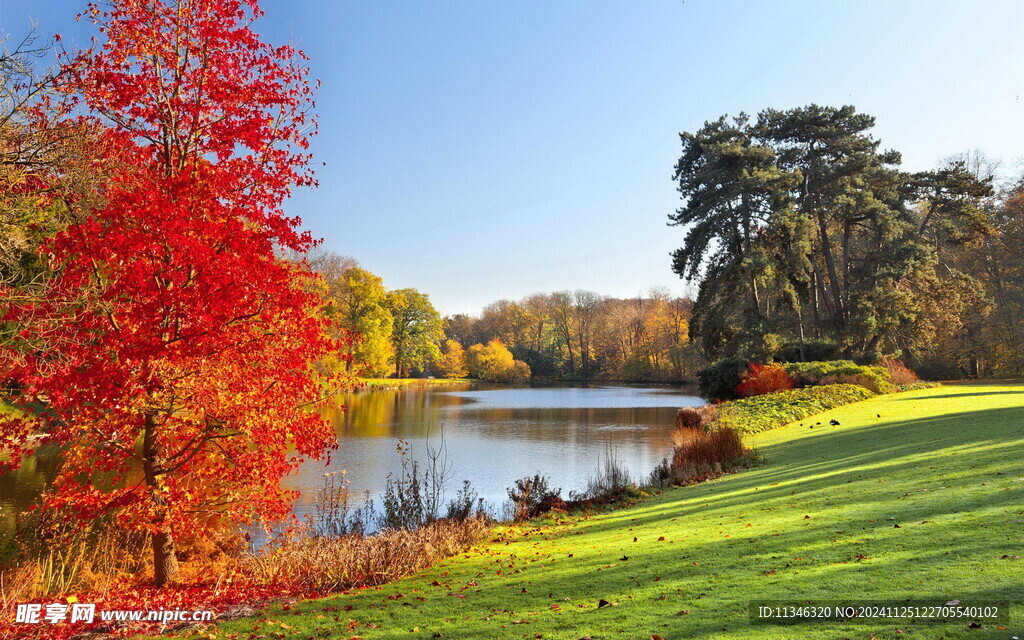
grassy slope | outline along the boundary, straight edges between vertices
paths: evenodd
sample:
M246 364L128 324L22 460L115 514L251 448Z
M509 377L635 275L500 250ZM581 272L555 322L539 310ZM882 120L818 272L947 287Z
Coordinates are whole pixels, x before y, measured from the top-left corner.
M270 610L265 618L222 624L213 637L259 637L396 639L447 638L650 638L652 634L673 638L1009 638L1024 626L1024 559L1024 517L1024 386L964 385L885 396L822 413L822 425L809 430L810 419L751 438L768 461L765 466L702 485L670 490L636 507L539 528L518 527L499 530L500 541L383 588L302 603L290 611ZM751 624L745 608L751 599L846 598L894 599L908 596L1011 601L1018 607L1007 630L967 630L966 623L917 625L882 622L854 625L835 623L781 627ZM600 597L618 605L596 609ZM826 426L832 417L842 421L839 427Z

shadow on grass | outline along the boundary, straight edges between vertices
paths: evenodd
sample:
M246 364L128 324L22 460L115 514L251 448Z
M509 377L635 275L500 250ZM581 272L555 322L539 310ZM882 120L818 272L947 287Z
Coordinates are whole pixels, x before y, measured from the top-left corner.
M942 416L848 428L761 448L767 466L741 472L714 482L678 489L689 494L685 498L671 492L671 502L661 499L638 508L615 512L593 526L595 531L618 528L624 518L638 524L661 519L666 515L681 517L695 514L710 508L725 508L749 503L753 495L759 501L792 496L791 501L799 501L803 496L831 487L869 479L877 481L880 476L902 476L916 468L927 466L949 449L958 449L956 463L975 466L976 474L982 473L977 467L1019 463L1024 430L1024 407L961 412ZM915 479L915 485L902 488L916 490L923 484L933 487L940 486L936 477L923 474ZM948 459L943 459L942 469L951 468ZM964 438L964 429L970 429L970 438Z
M932 395L925 396L924 398L911 396L912 397L896 397L895 400L906 401L919 401L924 399L957 398L964 398L974 396L986 396L1007 394L1012 395L1024 395L1024 386L1018 390L982 391L969 393Z
M1024 583L1024 546L1016 520L1024 519L1021 490L1024 407L1003 407L912 419L844 419L842 427L761 447L769 464L704 484L671 490L637 507L548 527L526 527L475 554L364 596L340 597L354 609L340 619L375 617L389 638L447 637L451 638L532 637L531 625L544 625L545 637L722 637L724 628L745 638L789 636L749 619L746 608L751 599L850 599L895 600L913 598L984 600L1021 605ZM820 636L815 626L787 627L809 637L864 637L864 629L893 631L894 622L828 625ZM956 639L973 632L960 622L901 626ZM425 600L391 600L396 592L422 590ZM333 599L299 605L303 611L316 612ZM619 606L597 609L601 597ZM983 395L971 393L917 398L921 399ZM407 632L411 613L419 627ZM327 637L350 637L340 628Z

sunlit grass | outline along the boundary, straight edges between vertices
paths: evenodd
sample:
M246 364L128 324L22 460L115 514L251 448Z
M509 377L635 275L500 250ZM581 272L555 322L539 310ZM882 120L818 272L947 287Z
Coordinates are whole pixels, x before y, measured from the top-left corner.
M592 517L499 529L490 542L414 576L379 588L299 604L290 610L272 609L260 618L225 623L214 630L213 637L250 637L251 633L290 638L535 638L576 640L580 638L746 638L1007 638L1020 632L1024 616L1024 527L1024 386L987 384L936 388L874 398L748 438L766 459L766 465L700 485L670 490L637 506ZM771 626L750 622L746 608L751 600L823 598L900 599L909 597L1010 602L1016 607L1008 629L968 629L967 623L927 624L880 622L861 624L829 623ZM600 598L616 605L596 608Z

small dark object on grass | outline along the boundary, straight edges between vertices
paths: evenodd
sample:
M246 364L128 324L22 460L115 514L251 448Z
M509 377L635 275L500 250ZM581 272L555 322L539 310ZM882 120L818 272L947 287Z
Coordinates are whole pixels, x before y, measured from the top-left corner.
M620 561L628 561L629 559L629 557L627 556L622 556L624 557L620 558Z
M881 417L880 414L876 414L876 417L879 418Z
M835 419L831 419L829 423L829 424L833 426L837 426L841 424L840 423L839 421Z
M896 524L895 523L894 528L900 528L902 527L898 524Z
M608 606L610 606L610 602L604 599L600 599L598 603L598 608L602 608Z
M976 622L971 622L968 626L968 628L973 629L977 629L982 628L980 624Z

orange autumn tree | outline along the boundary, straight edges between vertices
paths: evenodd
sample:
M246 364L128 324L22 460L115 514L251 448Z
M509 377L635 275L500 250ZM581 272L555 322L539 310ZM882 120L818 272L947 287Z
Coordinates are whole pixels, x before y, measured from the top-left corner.
M46 332L62 331L60 353L41 351L4 358L5 379L13 381L13 404L45 419L7 418L1 427L13 466L34 446L56 443L65 451L58 477L43 499L43 508L65 510L86 520L112 513L120 525L151 533L156 585L173 580L177 571L176 539L203 534L213 523L284 519L295 496L279 482L305 457L318 457L337 442L331 429L312 408L321 397L320 384L311 377L312 363L337 347L330 339L308 268L278 259L279 250L307 251L313 240L281 208L292 187L314 184L306 165L312 94L301 52L263 43L250 26L261 14L255 0L116 0L87 10L107 40L101 45L67 58L56 82L80 117L97 124L117 156L103 182L100 201L41 247L55 276L46 299L8 306L8 318L23 321L25 340L48 344ZM63 326L30 322L67 307L65 300L83 301Z

